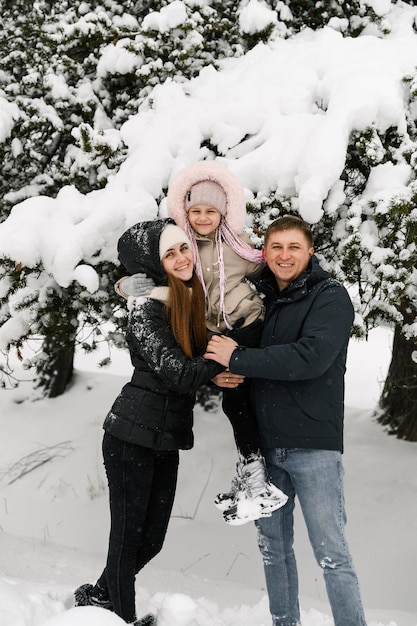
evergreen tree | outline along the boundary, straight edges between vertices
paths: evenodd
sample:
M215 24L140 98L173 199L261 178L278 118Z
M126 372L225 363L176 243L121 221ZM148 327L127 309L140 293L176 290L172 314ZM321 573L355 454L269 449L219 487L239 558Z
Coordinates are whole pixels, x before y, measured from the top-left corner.
M339 242L338 250L341 257L341 271L346 280L358 288L358 309L362 316L364 332L380 323L394 327L394 338L391 362L380 400L379 422L388 427L390 432L410 441L417 441L417 418L415 409L417 398L417 233L417 193L416 170L417 139L415 119L410 116L407 135L401 137L395 129L390 129L381 137L373 128L352 138L346 168L347 188L353 195L344 219L346 230L343 236L339 225L337 238ZM375 168L390 175L397 167L409 181L406 192L392 196L382 195L364 200L355 198L355 194L365 188ZM410 104L415 100L417 93L411 89Z
M356 316L353 332L357 337L367 337L370 330L381 325L395 329L391 361L379 403L378 419L392 434L410 441L417 441L417 417L415 409L417 400L417 182L417 126L413 113L417 96L417 75L404 78L409 94L409 115L407 133L401 134L394 127L381 134L375 127L352 133L347 151L345 168L342 176L346 198L336 212L324 212L322 219L313 227L316 251L334 276L354 289ZM261 234L272 220L286 213L298 214L293 208L290 198L275 196L255 198L249 207L253 217L256 233ZM376 185L371 185L373 176L391 179L392 175L408 181L405 193L383 192Z
M236 20L236 2L216 2L196 8L193 3L183 5L184 18L164 31L152 28L152 12L168 9L170 2L94 1L41 0L37 2L3 0L1 32L6 51L0 60L0 86L2 94L14 108L13 122L9 138L0 144L0 157L4 165L0 177L0 222L7 219L13 206L33 196L55 197L67 186L72 186L83 194L103 188L126 157L126 148L117 131L148 97L155 85L170 79L182 82L196 75L206 65L226 56L235 56L245 52ZM8 258L0 259L0 322L11 325L17 310L21 313L19 330L12 333L5 352L15 348L19 355L21 343L36 336L42 343L41 349L27 365L35 365L38 375L38 387L44 395L52 397L63 393L72 376L74 349L80 341L85 350L95 349L97 338L104 337L103 323L110 323L111 331L106 333L106 339L119 341L126 317L120 310L120 302L112 286L121 271L115 263L101 263L98 248L86 261L94 265L97 275L97 290L91 293L75 281L64 287L56 282L41 265L27 267ZM103 70L100 60L113 53L116 48L123 51L125 63L111 71ZM79 339L85 324L92 327L89 340ZM1 368L6 376L10 371L5 363Z

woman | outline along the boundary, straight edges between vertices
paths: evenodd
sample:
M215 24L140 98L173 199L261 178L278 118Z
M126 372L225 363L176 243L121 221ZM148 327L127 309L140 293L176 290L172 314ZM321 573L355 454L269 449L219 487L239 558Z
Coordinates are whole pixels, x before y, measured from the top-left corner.
M216 383L231 387L236 386L241 378L220 374L224 368L201 357L206 348L205 310L204 293L195 272L189 237L170 219L139 223L123 234L118 243L119 259L130 274L142 272L154 280L155 286L149 297L131 310L126 335L134 371L131 381L125 385L116 399L104 422L103 453L109 488L111 523L107 562L105 569L95 585L84 584L75 591L76 606L93 605L110 609L130 624L155 624L152 614L136 621L135 604L135 576L162 548L174 500L179 460L179 449L190 449L193 444L193 410L196 388L216 377Z

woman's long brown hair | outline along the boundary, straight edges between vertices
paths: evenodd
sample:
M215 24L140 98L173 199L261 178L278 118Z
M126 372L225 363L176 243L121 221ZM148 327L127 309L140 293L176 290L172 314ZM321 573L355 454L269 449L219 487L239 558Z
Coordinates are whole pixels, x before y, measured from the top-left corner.
M181 279L168 275L169 296L166 308L167 317L173 332L175 338L188 358L192 358L198 355L202 355L205 351L207 343L205 312L205 296L201 283L194 272L190 282L191 290L191 297L189 288Z

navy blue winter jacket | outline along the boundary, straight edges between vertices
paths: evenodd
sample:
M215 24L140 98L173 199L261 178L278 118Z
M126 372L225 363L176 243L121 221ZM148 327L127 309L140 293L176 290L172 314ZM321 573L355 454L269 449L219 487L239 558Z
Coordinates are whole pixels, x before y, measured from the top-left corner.
M317 258L313 255L308 269L280 293L274 276L269 268L265 269L256 287L266 295L266 315L260 349L239 347L233 352L230 364L230 371L252 378L252 399L257 419L262 448L274 447L327 449L343 451L344 383L347 347L354 316L352 303L345 288L320 267Z

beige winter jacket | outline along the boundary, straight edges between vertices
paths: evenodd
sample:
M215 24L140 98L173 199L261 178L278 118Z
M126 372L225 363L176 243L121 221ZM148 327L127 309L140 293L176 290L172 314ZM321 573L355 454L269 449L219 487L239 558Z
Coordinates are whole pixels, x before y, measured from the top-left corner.
M227 245L223 243L223 253L225 272L225 306L229 321L232 326L240 319L244 319L242 326L246 326L258 319L263 319L264 313L264 308L262 300L246 279L254 278L261 273L263 265L248 261L239 256ZM207 329L213 333L223 332L227 329L220 310L220 287L217 252L215 243L214 234L205 237L196 235L204 280L207 291ZM249 238L245 233L239 237L248 243L250 242Z

